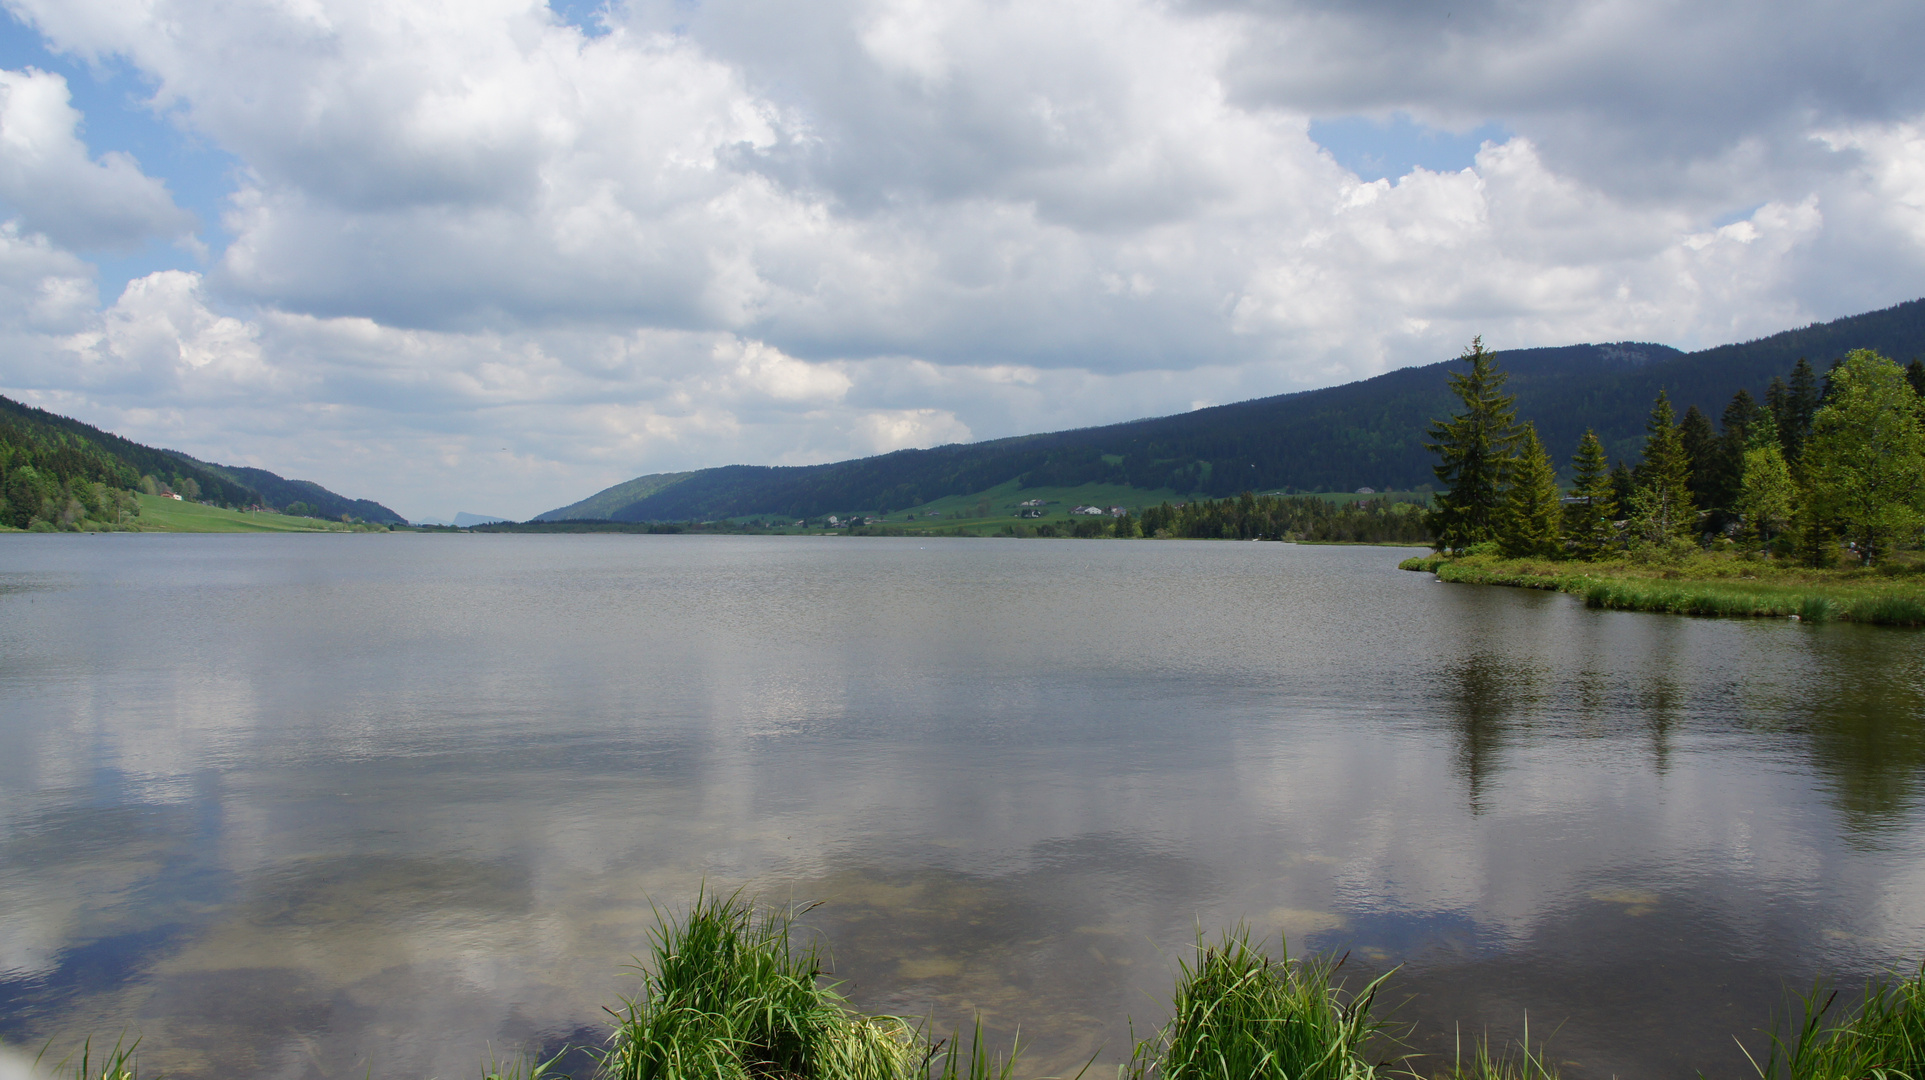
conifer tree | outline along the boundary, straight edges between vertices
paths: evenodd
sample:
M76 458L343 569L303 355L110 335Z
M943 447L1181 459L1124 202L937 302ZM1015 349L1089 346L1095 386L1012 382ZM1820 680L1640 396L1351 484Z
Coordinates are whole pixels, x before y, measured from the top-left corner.
M1765 395L1766 408L1772 414L1775 428L1779 435L1781 452L1790 460L1790 445L1786 442L1788 425L1790 424L1790 391L1782 377L1774 376L1769 383Z
M1715 508L1722 504L1715 499L1717 434L1708 417L1694 404L1688 407L1678 426L1681 444L1685 454L1690 476L1689 484L1694 504L1701 508Z
M1739 389L1722 414L1717 449L1714 455L1707 505L1735 509L1741 500L1743 483L1745 453L1750 447L1750 434L1758 415L1765 412L1746 390Z
M1689 536L1697 524L1689 486L1689 465L1667 393L1660 390L1647 423L1647 438L1643 461L1637 469L1637 490L1632 499L1635 527L1646 540L1655 543Z
M1614 520L1615 506L1612 481L1604 448L1593 430L1587 430L1572 461L1573 496L1581 501L1565 508L1566 531L1581 558L1594 558L1604 550L1610 539L1610 522Z
M1814 416L1820 405L1821 391L1812 368L1806 358L1801 357L1794 366L1784 398L1785 412L1777 418L1788 464L1795 466L1801 458L1804 446L1809 437Z
M1906 370L1907 379L1915 393L1925 398L1925 363L1916 358L1911 361Z
M1502 551L1508 557L1551 557L1561 553L1561 501L1554 468L1536 433L1534 425L1526 423L1522 428L1507 490L1499 540Z
M1618 515L1627 515L1636 491L1636 478L1634 473L1621 458L1612 468L1611 477L1613 512Z
M1442 459L1433 470L1444 490L1435 496L1425 522L1441 550L1459 550L1496 537L1502 503L1502 495L1516 439L1515 396L1501 393L1506 377L1495 365L1495 353L1485 348L1479 336L1460 358L1470 363L1470 371L1450 374L1450 390L1463 402L1464 411L1446 421L1435 421L1427 432L1434 441L1425 445Z

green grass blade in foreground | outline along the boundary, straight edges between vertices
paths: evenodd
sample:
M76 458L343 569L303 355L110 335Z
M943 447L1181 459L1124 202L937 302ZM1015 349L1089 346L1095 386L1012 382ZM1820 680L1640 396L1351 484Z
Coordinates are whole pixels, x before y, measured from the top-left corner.
M1127 1071L1128 1080L1367 1080L1379 1074L1365 1056L1365 1044L1384 1030L1370 1014L1386 974L1351 996L1334 981L1339 962L1323 958L1291 960L1286 953L1275 959L1249 940L1248 928L1238 927L1212 945L1199 938L1196 966L1180 962L1171 1021L1155 1036L1137 1043Z
M1921 1080L1925 1075L1925 972L1925 966L1908 978L1887 975L1869 983L1864 1000L1856 1014L1827 1026L1826 1020L1839 996L1818 986L1801 1000L1802 1019L1794 1036L1777 1027L1770 1035L1768 1055L1763 1063L1751 1060L1763 1080Z
M1457 1055L1450 1071L1439 1075L1444 1080L1558 1080L1558 1070L1549 1059L1547 1046L1542 1044L1532 1049L1527 1016L1521 1045L1510 1052L1493 1056L1487 1036L1478 1040L1469 1059L1463 1056L1460 1036Z
M960 1034L931 1050L927 1080L1012 1080L1016 1060L1020 1052L1020 1038L1013 1041L1007 1059L992 1052L988 1047L983 1036L981 1019L979 1015L975 1021L970 1047L966 1055L962 1054Z
M91 1039L85 1040L80 1048L63 1058L53 1066L53 1075L61 1078L72 1076L74 1080L138 1080L138 1066L135 1053L141 1039L137 1038L131 1043L126 1043L123 1038L115 1042L113 1049L96 1059L92 1050ZM35 1065L39 1065L40 1058L36 1056ZM47 1052L43 1047L42 1056Z
M491 1051L482 1071L482 1080L572 1080L566 1074L559 1072L556 1066L569 1051L569 1047L565 1047L546 1061L530 1058L524 1054L517 1054L504 1062L495 1060Z

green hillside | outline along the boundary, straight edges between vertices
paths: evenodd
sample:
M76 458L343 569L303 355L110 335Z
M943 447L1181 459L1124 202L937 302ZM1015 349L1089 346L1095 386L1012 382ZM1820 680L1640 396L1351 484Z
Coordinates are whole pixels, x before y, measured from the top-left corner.
M263 469L241 466L228 466L199 461L179 452L170 452L175 456L243 485L258 493L258 504L290 510L303 516L338 520L343 517L385 524L405 524L405 518L374 500L348 498L337 494L312 481L290 480Z
M971 503L1012 483L1018 489L1064 489L1094 484L1132 491L1136 502L1153 501L1161 493L1221 497L1247 491L1427 490L1434 458L1424 447L1429 422L1452 411L1445 375L1456 361L1443 361L1345 385L1102 427L900 452L819 466L769 467L738 465L638 478L541 518L592 517L632 521L709 520L763 514L808 520L832 513L904 511L950 499ZM1762 399L1767 383L1805 356L1820 370L1852 348L1872 348L1903 362L1925 353L1925 299L1749 342L1689 353L1649 343L1592 344L1501 352L1521 419L1534 421L1554 459L1566 461L1586 428L1596 429L1613 459L1637 460L1651 401L1662 388L1681 412L1692 404L1715 419L1739 387Z
M581 520L609 520L622 509L681 482L694 474L683 472L644 475L606 489L580 502L539 515L533 520L542 521Z
M303 521L302 532L324 527L315 518L348 518L387 524L403 523L399 515L372 500L347 499L309 481L287 480L265 470L203 462L179 452L142 445L84 423L0 396L0 528L96 529L121 527L137 515L134 493L143 490L149 497L168 492L183 494L191 505L232 509L263 506L291 511L290 521ZM253 526L213 531L264 531Z

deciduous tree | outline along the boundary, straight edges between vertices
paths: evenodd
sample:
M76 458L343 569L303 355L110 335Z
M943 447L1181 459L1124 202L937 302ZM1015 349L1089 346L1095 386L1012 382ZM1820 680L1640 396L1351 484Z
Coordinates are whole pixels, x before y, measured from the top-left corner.
M1774 418L1768 410L1753 418L1748 427L1742 462L1743 469L1737 510L1743 515L1746 531L1761 545L1770 544L1785 528L1790 520L1795 493L1792 477L1783 457Z
M1896 540L1914 533L1925 524L1925 430L1921 430L1919 398L1895 363L1869 350L1855 350L1831 376L1831 401L1816 414L1803 465L1816 511L1837 524L1854 543L1861 558L1869 565L1884 555Z

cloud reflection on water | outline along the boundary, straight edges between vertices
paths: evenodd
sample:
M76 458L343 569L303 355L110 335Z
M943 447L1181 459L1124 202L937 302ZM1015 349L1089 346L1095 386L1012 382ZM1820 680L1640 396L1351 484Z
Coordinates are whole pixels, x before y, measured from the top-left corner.
M67 593L0 596L0 627L18 644L0 691L4 1035L141 1030L153 1064L174 1075L461 1075L487 1045L593 1029L661 904L682 905L701 882L828 902L814 913L859 1004L957 1023L979 1009L1004 1038L1020 1023L1040 1070L1127 1054L1127 1025L1158 1021L1172 964L1195 932L1242 920L1299 948L1349 949L1358 976L1393 965L1426 1050L1457 1022L1502 1036L1530 1010L1582 1076L1734 1067L1730 1038L1762 1023L1781 981L1866 969L1925 949L1925 854L1919 841L1921 666L1910 634L1587 612L1566 596L1433 585L1380 550L1221 544L918 543L704 538L297 538L131 538L102 560L57 538L15 541L35 572L79 579Z

